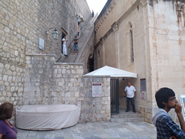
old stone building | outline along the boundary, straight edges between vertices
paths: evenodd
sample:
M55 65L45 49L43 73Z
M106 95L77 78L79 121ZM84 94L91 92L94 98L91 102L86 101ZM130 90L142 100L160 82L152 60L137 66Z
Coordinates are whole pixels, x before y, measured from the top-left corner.
M5 101L10 101L21 106L22 102L22 98L24 90L24 75L26 67L26 56L36 54L55 54L55 58L58 59L61 55L61 43L62 33L68 35L67 39L71 42L76 34L77 32L77 16L82 15L84 19L88 19L90 15L90 11L88 6L85 0L80 1L76 0L64 0L58 1L48 0L42 1L38 0L34 1L24 1L18 0L14 1L10 0L6 0L4 1L0 1L0 36L0 60L1 66L0 79L1 93L0 102ZM52 37L52 33L56 27L59 34L58 40L54 40ZM44 50L39 49L39 40L40 38L44 40Z
M91 18L91 12L87 4L86 0L30 0L26 1L18 0L4 0L0 2L0 104L6 101L12 102L15 106L42 104L75 104L81 107L81 115L80 122L108 120L110 119L110 108L109 79L95 78L97 79L82 78L84 72L83 65L84 64L62 63L66 58L61 52L61 41L63 36L67 35L68 42L67 45L69 53L73 47L73 37L77 34L79 26L81 27L80 32L84 30ZM92 98L91 95L92 88L91 87L93 81L100 81L104 83L103 88L104 95L100 98ZM58 39L56 40L51 36L55 29L58 31ZM77 19L79 16L84 22L79 23Z
M135 101L137 111L141 112L146 121L150 122L155 112L157 106L155 100L155 92L161 87L171 87L176 93L176 97L177 97L185 92L185 0L108 0L104 8L95 23L95 50L94 57L96 69L106 65L114 67L136 73L138 75L137 79L129 78L125 80L119 79L119 95L120 107L126 107L124 89L128 81L129 81L136 87L137 93Z
M83 77L83 74L106 65L137 73L138 77L137 79L128 78L119 80L120 107L125 107L125 99L123 90L129 80L137 89L136 103L137 111L141 113L145 120L150 122L156 107L154 96L156 90L161 87L166 86L173 88L177 95L182 94L185 89L184 77L185 63L185 52L184 48L185 44L185 22L184 18L185 12L184 0L171 1L169 0L108 0L104 8L98 17L92 18L86 0L30 0L26 1L16 0L5 0L0 2L0 103L7 101L12 102L15 106L43 104L49 105L56 104L74 104L81 107L81 111L80 122L91 122L111 119L111 81L109 77ZM73 38L77 33L80 26L79 49L79 55L72 55L71 51L73 47ZM101 97L92 97L92 83L102 83L102 93ZM67 58L61 53L62 37L67 34L68 43L67 44L69 55ZM52 34L56 29L58 33L58 39L53 38ZM77 16L85 21L78 24Z

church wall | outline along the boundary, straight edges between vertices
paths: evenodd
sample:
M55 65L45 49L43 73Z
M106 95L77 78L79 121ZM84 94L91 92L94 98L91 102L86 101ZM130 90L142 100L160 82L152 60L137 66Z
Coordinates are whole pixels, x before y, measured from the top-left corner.
M96 38L101 38L99 42L95 46L96 50L95 51L97 58L95 59L97 68L99 68L106 65L114 67L128 71L133 72L138 74L138 79L128 78L125 80L120 79L119 83L120 103L120 107L125 108L126 104L126 99L124 91L128 81L132 83L136 87L137 93L135 100L135 105L138 112L140 112L145 119L145 121L151 121L152 115L152 101L151 95L152 97L151 86L151 77L150 56L149 41L148 18L148 10L147 1L142 1L138 1L133 4L127 11L123 12L119 19L115 20L113 17L113 15L116 17L117 12L122 5L123 3L119 1L115 4L111 12L110 11L110 16L113 20L113 24L109 28L109 23L105 22L100 26L100 32L106 28L107 28L108 32L104 35L97 34ZM133 34L134 61L133 63L131 60L131 44L130 29L132 30ZM142 78L146 79L146 85L147 91L141 91L140 84L140 79L144 79ZM145 93L145 98L141 98L141 93ZM109 20L109 15L105 18ZM95 26L96 28L96 23ZM100 57L99 55L100 52Z
M152 74L151 72L152 80L152 92L155 92L162 87L167 87L171 88L175 91L177 99L179 95L184 94L185 90L185 82L184 84L185 76L185 46L185 37L184 39L185 33L185 3L181 1L172 1L168 0L166 1L162 0L156 1L149 1L149 24L150 46L151 59ZM155 102L155 93L153 93L152 99L153 103L154 113L157 106Z
M102 15L98 17L95 23L96 38L96 42L94 43L97 43L100 39L103 36L108 32L111 27L112 24L120 18L123 14L124 13L132 6L132 4L136 2L137 0L108 0L111 1L109 5L106 8ZM116 5L116 8L113 7ZM118 3L120 4L115 4Z

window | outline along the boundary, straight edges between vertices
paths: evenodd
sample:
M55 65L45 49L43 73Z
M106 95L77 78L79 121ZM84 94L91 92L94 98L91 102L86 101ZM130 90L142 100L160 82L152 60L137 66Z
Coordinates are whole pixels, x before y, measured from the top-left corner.
M134 52L133 39L133 35L132 24L130 24L130 38L131 52L131 62L134 62Z
M140 79L140 90L141 92L146 91L146 79L144 78L142 79Z

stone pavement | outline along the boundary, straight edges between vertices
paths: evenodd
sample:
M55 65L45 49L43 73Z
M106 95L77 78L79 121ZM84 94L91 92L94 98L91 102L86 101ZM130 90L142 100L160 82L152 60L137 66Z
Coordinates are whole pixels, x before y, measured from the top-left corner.
M59 130L49 131L34 131L22 130L18 129L18 138L16 139L156 139L156 131L155 127L151 124L144 122L125 122L121 123L111 122L97 122L95 123L88 123L78 124L72 127Z

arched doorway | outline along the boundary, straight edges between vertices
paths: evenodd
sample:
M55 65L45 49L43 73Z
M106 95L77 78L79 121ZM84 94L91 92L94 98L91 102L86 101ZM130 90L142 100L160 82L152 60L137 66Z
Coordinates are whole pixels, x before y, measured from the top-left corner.
M94 55L92 54L90 54L88 59L88 63L87 66L88 72L90 72L94 71Z

